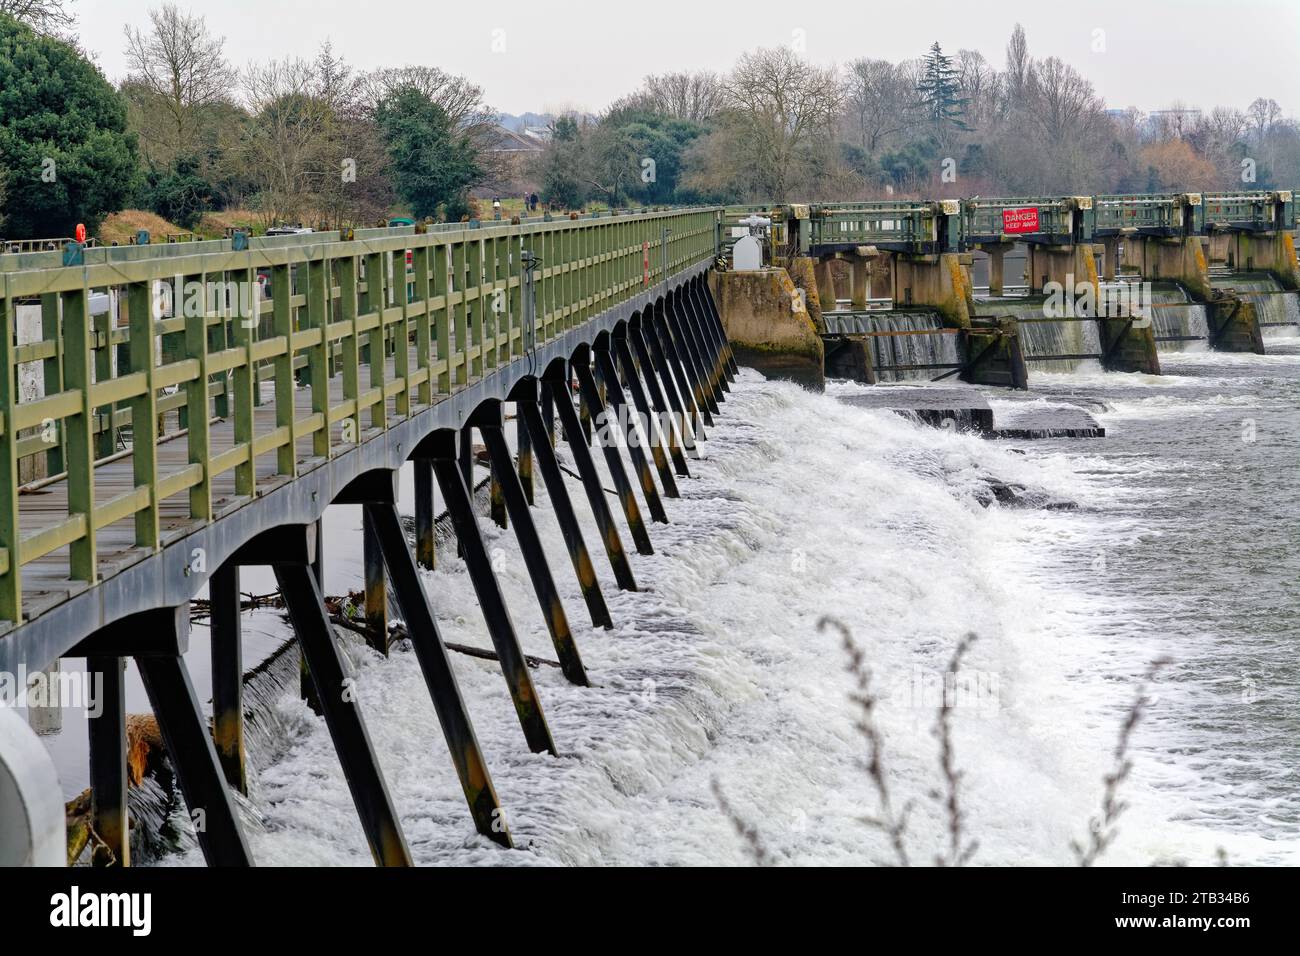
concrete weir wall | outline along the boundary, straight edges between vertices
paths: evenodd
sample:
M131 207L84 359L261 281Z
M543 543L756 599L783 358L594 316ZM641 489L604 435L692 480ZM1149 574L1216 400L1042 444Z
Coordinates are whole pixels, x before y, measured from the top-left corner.
M969 328L974 309L970 281L964 270L969 266L969 254L963 264L963 255L952 253L933 255L895 255L893 266L893 297L895 309L913 305L923 305L937 310L944 318L944 325L951 328Z
M1182 286L1194 302L1207 302L1213 296L1205 251L1199 236L1169 238L1157 237L1132 237L1125 239L1125 265L1136 268L1146 280L1173 280Z
M825 351L818 327L806 303L810 297L807 290L798 289L785 268L773 267L754 271L715 272L713 278L715 295L724 328L738 363L752 367L769 377L791 380L812 389L821 390L825 383Z

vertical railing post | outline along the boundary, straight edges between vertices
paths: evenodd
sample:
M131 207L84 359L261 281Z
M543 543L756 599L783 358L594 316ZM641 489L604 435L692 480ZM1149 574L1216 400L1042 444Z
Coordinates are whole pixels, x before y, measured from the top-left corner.
M94 522L95 502L92 427L93 419L90 326L88 311L89 290L84 288L63 293L65 348L65 389L80 392L80 410L66 419L65 426L66 432L67 504L69 516L83 516L85 524L84 531L70 546L70 570L72 579L94 583L96 579L96 536Z
M434 336L436 340L437 355L442 367L437 378L437 394L446 396L451 390L452 373L451 324L452 309L450 304L449 271L449 247L444 244L438 244L433 251L432 295L442 301L435 320Z
M394 353L394 377L405 385L395 396L395 412L398 419L409 417L411 410L410 355L410 323L409 306L410 286L408 282L405 249L399 249L391 253L392 275L391 295L394 308L401 312L393 328L392 340Z
M61 329L59 296L55 292L41 295L41 329L42 341L54 344L54 355L43 360L43 374L44 394L49 397L63 391L64 338ZM52 437L55 443L46 454L47 474L54 475L64 471L64 428L62 420L53 423ZM11 324L9 328L17 328Z
M283 352L273 359L274 381L275 422L277 430L287 430L287 440L277 448L277 475L296 476L296 446L294 394L295 390L294 375L293 322L291 272L288 265L272 266L271 278L272 296L272 334L283 342Z
M247 458L235 467L235 495L251 497L255 494L256 478L256 463L253 451L253 441L255 437L254 394L256 371L253 347L260 303L259 286L254 268L247 268L230 274L240 276L235 309L230 326L232 345L243 350L243 361L231 373L231 396L233 400L233 439L236 446L245 446L248 451Z
M332 277L327 253L322 249L314 254L320 257L310 259L307 264L307 328L319 331L320 339L308 348L308 365L312 413L320 416L320 428L312 434L313 456L327 459L330 454L330 428L328 418L330 405L328 355L328 328L331 312Z
M379 399L370 407L370 426L383 429L387 427L387 403L383 396L386 374L385 334L386 330L384 319L388 299L385 289L386 262L383 253L370 253L365 256L366 297L365 302L366 312L376 315L377 323L368 333L365 359L369 367L369 387L380 391Z
M414 273L413 284L414 297L420 307L415 318L417 367L425 376L418 386L415 400L419 405L426 406L432 404L433 386L431 371L433 341L432 336L432 321L430 297L430 258L428 244L421 244L412 250L413 269ZM423 225L417 227L417 244L428 241L423 237Z
M189 426L187 438L188 461L203 468L200 481L189 488L190 517L206 520L212 517L210 460L211 456L208 366L207 300L208 274L202 274L199 281L203 290L202 303L198 309L183 307L185 352L186 358L198 362L197 376L185 384Z
M0 570L0 619L20 624L22 620L21 599L19 497L17 446L19 438L12 424L12 414L18 403L17 373L14 357L16 324L16 309L6 290L0 287L0 408L4 415L4 428L0 432L0 547L3 551L3 566ZM0 282L8 281L1 274Z
M468 294L466 259L466 250L469 243L463 238L452 246L451 254L450 295L455 303L451 314L455 340L455 357L458 361L453 378L455 386L468 384L470 372L470 353L467 294Z
M145 386L141 394L131 400L133 484L137 489L148 488L147 504L135 513L135 545L149 549L156 548L159 542L159 505L156 494L157 474L156 452L157 430L157 394L154 382L156 365L154 305L149 282L135 282L127 288L130 361L133 372L144 375Z
M112 325L111 309L101 315L92 317L93 355L95 382L108 382L113 376L113 357L111 345ZM114 408L111 404L95 408L96 425L94 434L97 458L104 458L114 454L116 447L116 429L114 425Z
M360 334L357 328L358 310L358 288L357 259L355 255L346 255L337 260L338 279L340 290L340 321L348 324L340 348L342 389L345 402L353 403L351 414L343 423L343 439L345 443L360 443L363 428L360 402Z

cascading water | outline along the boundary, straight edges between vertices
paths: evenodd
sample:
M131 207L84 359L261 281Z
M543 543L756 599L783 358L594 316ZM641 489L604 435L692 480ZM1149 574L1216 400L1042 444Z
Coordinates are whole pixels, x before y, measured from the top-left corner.
M1300 333L1300 293L1285 291L1273 276L1266 273L1236 273L1216 270L1211 273L1215 287L1233 289L1244 299L1254 305L1262 330L1266 336L1293 335Z
M890 862L888 838L860 821L876 813L838 634L816 627L824 613L848 624L872 671L888 769L898 803L914 803L908 838L915 859L927 861L946 836L943 806L931 798L940 771L933 728L947 662L963 633L977 632L956 697L955 742L968 832L980 841L975 863L1068 864L1099 807L1119 727L1150 659L1174 656L1132 741L1132 769L1120 794L1127 807L1107 863L1212 862L1220 846L1235 864L1300 859L1300 805L1289 782L1298 765L1288 720L1296 616L1285 514L1297 481L1285 462L1296 437L1297 355L1242 356L1207 352L1172 355L1169 376L1051 375L1039 400L1090 402L1113 436L1099 441L992 442L839 401L869 387L834 382L823 396L742 371L666 525L654 526L656 554L635 557L640 592L619 592L605 562L596 565L616 629L587 628L576 583L558 558L553 565L593 686L573 687L552 667L534 674L562 755L555 759L528 752L495 663L454 654L453 664L518 845L527 849L507 854L475 835L417 664L404 644L387 657L355 647L357 696L417 861L423 864L744 864L749 857L712 795L714 782L776 860L786 864ZM266 822L248 835L260 864L366 864L370 859L334 749L323 725L297 698L290 679L276 707L287 726L288 749L264 769L253 799ZM513 533L481 523L525 652L549 659L554 653ZM422 575L446 641L488 644L472 586L449 542L436 570ZM334 579L360 581L359 522L348 509L331 509ZM563 555L563 537L539 486L537 528L550 555ZM1238 441L1243 416L1280 441ZM1018 505L992 499L993 481L1018 488ZM265 611L259 623L288 637L289 625ZM1077 510L1036 507L1038 498L1078 502ZM578 512L585 536L599 539L588 509ZM1285 384L1266 400L1259 375ZM1254 586L1241 587L1241 567L1250 567Z
M1059 319L1046 315L1046 300L1042 297L1027 298L1008 298L984 300L979 303L979 315L1012 316L1017 320L1022 351L1027 362L1032 363L1034 369L1052 371L1074 371L1088 367L1097 367L1097 360L1092 358L1048 359L1044 357L1054 355L1099 356L1101 351L1100 337L1096 321L1089 319Z
M1183 288L1175 283L1152 283L1150 312L1157 348L1162 351L1197 351L1206 349L1209 336L1206 306L1192 302Z
M928 369L885 371L883 367L917 365L951 365L959 362L957 336L949 333L929 334L880 335L869 338L873 364L881 381L928 380L943 373L943 369ZM895 312L876 317L872 315L867 331L913 333L942 328L942 320L935 314L922 312Z

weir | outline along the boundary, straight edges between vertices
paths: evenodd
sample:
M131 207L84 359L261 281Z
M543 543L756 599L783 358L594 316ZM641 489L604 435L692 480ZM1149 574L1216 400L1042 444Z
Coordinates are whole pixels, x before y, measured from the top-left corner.
M1225 351L1262 351L1262 328L1289 323L1294 303L1284 296L1272 302L1219 281L1210 266L1216 259L1250 266L1280 293L1295 288L1294 201L1290 190L1237 193L1195 193L769 205L726 210L722 228L758 211L771 222L768 268L786 271L804 303L807 322L769 322L762 307L745 315L748 360L771 373L807 381L806 367L816 358L807 333L809 323L824 340L823 365L827 374L869 382L956 375L968 381L1005 384L1025 381L1016 368L1026 362L1065 368L1096 359L1105 370L1159 373L1159 348L1184 349L1198 341ZM976 299L971 274L974 255L987 270L988 298ZM1180 301L1156 301L1149 291L1156 282L1183 290ZM720 287L746 281L723 271L716 280ZM926 312L938 318L919 328L909 316ZM781 366L795 357L806 371L796 376ZM1023 262L1023 275L1007 277L1007 261ZM991 331L1014 346L987 348ZM1026 290L1028 297L1004 295L1014 285ZM920 336L935 340L924 346L908 340ZM952 333L957 355L943 344ZM730 300L720 294L727 323ZM1056 308L1063 293L1069 306Z
M502 518L515 532L562 671L577 686L588 680L555 580L560 564L544 553L530 516L534 466L545 482L590 616L598 626L612 623L553 451L560 434L568 441L619 588L636 590L635 578L587 442L600 446L637 552L652 553L650 524L668 521L678 477L690 474L686 459L718 415L737 367L705 277L718 253L720 209L698 208L561 220L388 229L114 249L66 248L63 252L0 257L0 314L8 330L0 363L0 458L10 475L0 494L0 672L45 670L62 656L81 655L104 681L108 720L95 720L89 743L96 863L129 863L123 664L135 659L189 811L204 818L195 835L209 864L253 863L232 795L247 783L238 584L240 566L271 565L302 654L304 680L331 736L376 864L408 865L412 858L322 597L323 511L332 503L360 505L364 516L367 631L386 649L386 591L395 598L478 833L507 848L513 838L456 682L419 569L452 557L436 554L432 505L435 482L442 495L525 741L538 754L559 752L488 555L468 485L475 431L485 444ZM206 586L211 605L214 722L208 727L185 664L191 601ZM244 283L255 289L251 316L235 295L198 296L198 307L160 306L159 285L178 276L188 283ZM416 541L409 543L397 510L397 470L414 462ZM27 836L27 854L49 860L48 826L36 812L10 819ZM14 315L32 303L49 320L39 341L16 344ZM37 769L26 779L0 772L0 789L15 779L47 807L62 800ZM35 457L50 465L39 496L22 494L19 464ZM15 384L32 363L45 363L45 395L19 394ZM28 744L7 735L0 742L0 771ZM513 409L520 435L513 454L504 436L505 408ZM97 321L87 304L105 292L119 306ZM575 380L592 438L573 405Z

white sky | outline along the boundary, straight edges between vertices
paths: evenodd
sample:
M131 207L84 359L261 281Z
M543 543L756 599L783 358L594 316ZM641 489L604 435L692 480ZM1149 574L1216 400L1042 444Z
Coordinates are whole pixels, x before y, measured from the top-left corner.
M1007 39L1017 19L1024 25L1033 57L1059 56L1086 74L1110 107L1162 108L1178 100L1188 105L1245 107L1257 96L1273 97L1288 115L1300 114L1300 0L1102 0L1022 3L937 0L830 0L796 3L786 0L434 0L180 0L179 5L204 15L212 31L227 38L227 53L236 64L291 55L310 57L326 38L356 68L423 63L465 75L483 87L489 105L510 113L576 108L596 111L637 86L646 73L707 68L725 72L745 49L792 43L802 30L805 56L819 63L842 63L861 56L898 60L920 55L937 39L948 53L973 47L1000 68ZM153 0L75 0L81 38L112 80L125 72L123 25L144 23ZM1092 50L1099 29L1105 51Z

